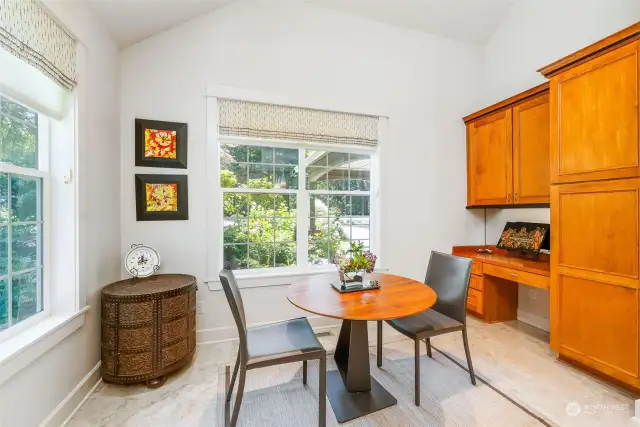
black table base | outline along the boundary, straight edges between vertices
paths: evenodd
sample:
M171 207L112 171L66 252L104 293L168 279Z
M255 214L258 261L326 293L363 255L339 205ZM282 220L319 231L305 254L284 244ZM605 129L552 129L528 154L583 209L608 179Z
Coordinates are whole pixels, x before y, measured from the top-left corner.
M327 394L338 422L343 423L397 404L397 400L381 385L370 375L369 353L367 321L359 321L343 320L339 337L334 357L339 370L327 372Z

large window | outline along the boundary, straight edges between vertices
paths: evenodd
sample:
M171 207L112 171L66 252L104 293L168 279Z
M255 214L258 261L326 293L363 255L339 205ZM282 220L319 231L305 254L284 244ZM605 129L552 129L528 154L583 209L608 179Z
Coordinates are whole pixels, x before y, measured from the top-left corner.
M0 331L17 324L44 310L43 265L43 193L45 174L41 169L44 162L42 150L39 150L39 135L46 122L45 118L39 116L36 112L0 96Z
M223 259L225 267L236 269L253 269L327 264L331 262L337 251L348 248L350 241L359 241L370 248L371 200L371 155L357 150L329 151L286 144L286 146L268 146L256 140L256 145L236 144L223 141L220 147L220 184L222 188L223 220Z

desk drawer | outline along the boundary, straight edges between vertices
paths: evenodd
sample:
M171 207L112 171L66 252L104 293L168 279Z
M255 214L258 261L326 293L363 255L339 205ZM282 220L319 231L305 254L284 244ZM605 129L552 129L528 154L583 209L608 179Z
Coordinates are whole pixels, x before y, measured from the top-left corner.
M477 276L479 275L472 274L470 277L469 287L473 289L475 289L479 291L483 291L483 281L482 276Z
M484 310L483 297L483 292L470 288L468 292L467 308L472 311L479 314L483 314Z
M530 273L504 267L501 267L485 263L483 266L483 273L486 274L499 277L527 285L548 290L549 288L549 277Z
M472 263L472 267L471 270L472 274L481 275L482 275L483 271L483 267L482 263L474 260Z

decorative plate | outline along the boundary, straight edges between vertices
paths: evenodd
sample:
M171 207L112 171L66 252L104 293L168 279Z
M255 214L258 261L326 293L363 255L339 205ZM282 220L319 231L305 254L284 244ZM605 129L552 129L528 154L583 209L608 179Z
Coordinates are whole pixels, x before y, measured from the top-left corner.
M141 244L134 244L125 257L124 261L127 272L134 277L149 277L160 269L160 257L156 250L149 246Z

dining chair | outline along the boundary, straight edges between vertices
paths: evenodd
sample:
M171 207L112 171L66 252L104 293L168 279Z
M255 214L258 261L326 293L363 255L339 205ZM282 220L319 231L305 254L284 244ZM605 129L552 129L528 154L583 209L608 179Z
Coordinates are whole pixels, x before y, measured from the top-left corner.
M466 325L466 305L471 269L472 260L438 252L432 250L426 276L425 283L437 292L437 300L433 307L427 310L411 316L387 321L389 325L402 334L414 340L415 348L415 405L420 407L420 378L419 347L420 341L425 340L428 357L432 358L430 338L434 336L458 331L462 332L464 347L472 384L476 385L475 377L469 349ZM378 320L377 341L377 366L382 367L382 322Z
M239 373L238 388L231 418L228 427L236 427L244 391L246 372L253 369L295 362L303 361L303 384L307 385L307 361L319 359L319 427L326 427L326 351L318 340L309 323L304 317L256 327L247 328L242 297L233 272L224 268L219 274L220 279L235 322L238 330L240 345L231 381L226 394L225 419L229 420L228 411L236 379Z

